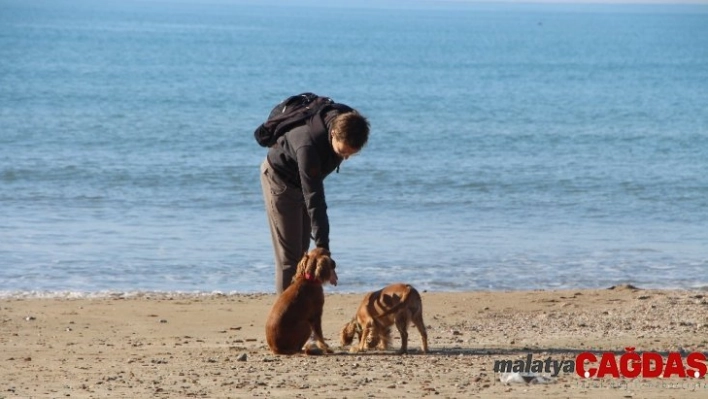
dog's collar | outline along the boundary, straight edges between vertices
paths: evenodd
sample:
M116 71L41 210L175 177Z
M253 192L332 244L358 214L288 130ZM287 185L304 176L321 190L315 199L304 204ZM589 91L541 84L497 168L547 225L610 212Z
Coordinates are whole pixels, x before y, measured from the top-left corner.
M306 274L304 276L306 281L317 284L321 284L321 280L320 282L315 276L308 273L304 273Z

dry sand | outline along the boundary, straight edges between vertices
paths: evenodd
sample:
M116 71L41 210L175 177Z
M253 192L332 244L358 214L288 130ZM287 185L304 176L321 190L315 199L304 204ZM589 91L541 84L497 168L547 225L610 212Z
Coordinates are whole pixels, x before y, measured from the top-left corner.
M440 293L423 292L424 312L432 354L419 354L420 336L414 328L410 328L410 355L397 356L393 351L353 354L338 345L339 329L354 313L363 295L327 292L323 329L336 354L323 356L278 356L270 353L264 341L264 324L275 296L270 294L191 296L150 295L93 299L4 299L0 301L0 398L174 398L281 397L312 398L425 397L458 398L481 397L523 398L708 398L708 380L679 378L634 380L582 379L573 373L561 373L548 384L502 384L493 369L495 360L544 359L562 360L575 359L578 353L614 351L620 354L630 345L640 352L707 351L708 305L704 292L647 290L624 286L598 290ZM395 330L394 349L401 343Z

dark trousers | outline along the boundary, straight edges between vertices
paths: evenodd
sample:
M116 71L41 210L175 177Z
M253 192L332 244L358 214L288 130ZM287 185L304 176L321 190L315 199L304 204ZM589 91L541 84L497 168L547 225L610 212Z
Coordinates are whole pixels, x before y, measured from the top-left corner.
M300 188L288 184L278 177L270 166L266 159L261 165L260 176L266 212L270 228L274 251L275 265L275 283L276 293L281 294L290 284L295 274L298 263L309 247L311 232L311 221L306 209L303 193Z

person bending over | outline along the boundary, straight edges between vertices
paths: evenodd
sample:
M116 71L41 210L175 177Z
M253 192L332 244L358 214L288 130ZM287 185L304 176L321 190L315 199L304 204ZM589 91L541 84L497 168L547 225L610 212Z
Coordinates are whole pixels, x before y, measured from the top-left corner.
M369 134L369 121L355 110L344 112L332 108L321 115L315 115L318 121L293 128L280 137L274 145L269 148L266 158L262 164L260 176L267 216L269 222L275 258L275 275L276 291L279 295L289 286L295 273L297 264L309 247L311 237L316 247L329 250L329 223L325 198L324 179L339 167L342 161L359 152L367 142Z

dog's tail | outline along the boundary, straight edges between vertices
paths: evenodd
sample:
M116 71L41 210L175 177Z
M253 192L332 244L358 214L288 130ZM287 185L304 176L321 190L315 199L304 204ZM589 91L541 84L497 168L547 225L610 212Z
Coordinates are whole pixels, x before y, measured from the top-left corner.
M412 295L418 292L411 285L407 284L405 290L402 294L399 302L379 315L379 317L384 317L390 314L398 312L401 309L408 305L408 303Z

